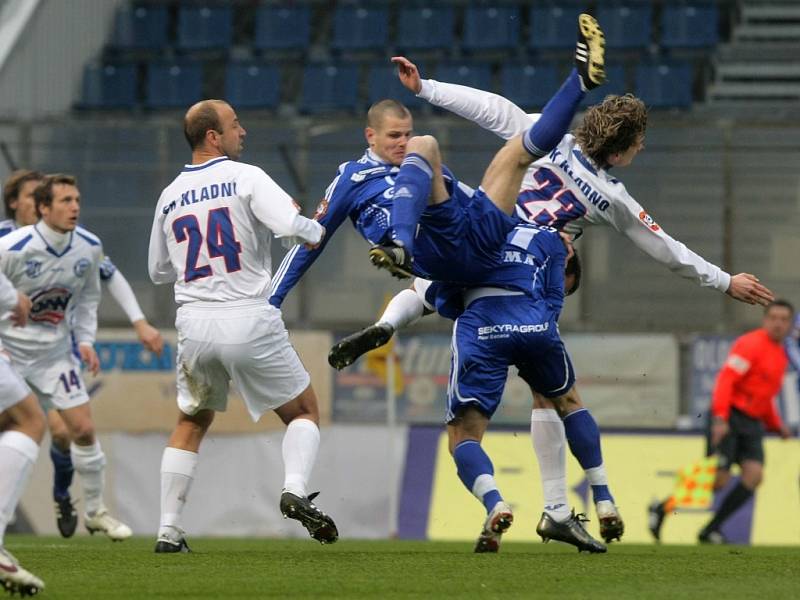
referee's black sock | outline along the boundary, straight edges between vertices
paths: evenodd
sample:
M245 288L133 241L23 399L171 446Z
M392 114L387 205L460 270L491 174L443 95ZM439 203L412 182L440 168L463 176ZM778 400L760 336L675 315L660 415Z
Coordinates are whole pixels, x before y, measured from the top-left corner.
M744 486L740 480L725 498L712 519L704 529L704 531L711 531L718 530L721 525L735 512L751 498L753 491Z

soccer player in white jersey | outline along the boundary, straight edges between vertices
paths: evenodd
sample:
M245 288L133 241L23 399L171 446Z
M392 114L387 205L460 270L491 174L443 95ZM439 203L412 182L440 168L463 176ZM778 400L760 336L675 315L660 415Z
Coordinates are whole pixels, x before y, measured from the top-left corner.
M74 469L70 453L70 438L68 429L55 408L47 411L47 422L51 437L50 455L54 471L53 499L55 506L57 527L63 537L71 537L77 528L78 518L69 490L73 479ZM23 169L13 172L3 185L3 197L7 219L0 222L0 238L21 227L35 224L39 219L35 209L34 191L44 178L44 173L32 170ZM160 355L163 349L163 339L159 331L147 321L127 280L106 255L100 265L100 279L117 303L127 315L140 341L146 349ZM78 227L78 231L85 231Z
M81 373L81 366L72 349L71 326L80 359L94 375L99 371L99 361L93 346L97 327L97 306L100 298L99 266L102 256L102 246L97 238L86 230L76 229L80 208L80 194L73 176L59 174L47 176L34 192L36 210L42 219L36 224L20 228L0 239L0 269L18 289L32 298L31 324L24 328L14 328L8 322L0 321L0 337L17 370L36 393L44 409L56 408L68 429L71 440L70 452L75 469L80 474L85 510L85 525L91 533L100 531L116 542L131 536L130 528L110 515L103 502L105 456L96 437L86 389Z
M225 411L230 379L236 384L254 422L266 411L272 409L287 426L282 446L285 474L279 508L284 516L298 520L320 543L333 543L339 538L334 521L311 502L317 494L308 494L306 488L319 446L319 411L310 378L290 342L279 310L266 302L272 273L270 244L273 236L283 238L286 244L304 243L314 246L320 243L326 231L320 224L302 216L290 196L261 169L238 161L246 133L230 104L220 100L205 100L190 107L184 119L184 133L193 153L191 161L159 197L151 234L148 267L154 284L174 282L177 309L177 381L179 417L163 455L161 470L161 519L155 552L189 551L179 522L198 461L198 448L217 411Z
M9 358L0 345L0 586L13 594L18 592L22 595L33 595L45 587L43 581L23 568L16 559L4 546L4 536L7 524L14 514L18 502L26 486L38 453L45 427L45 418L36 398L20 375L13 369ZM31 308L31 299L26 295L17 291L6 277L0 272L0 320L8 321L11 326L25 327Z

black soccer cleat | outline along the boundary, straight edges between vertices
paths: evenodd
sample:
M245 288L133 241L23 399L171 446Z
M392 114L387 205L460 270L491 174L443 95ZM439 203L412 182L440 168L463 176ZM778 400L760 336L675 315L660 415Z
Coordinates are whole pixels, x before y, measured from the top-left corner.
M605 41L604 34L595 18L587 14L581 14L578 19L578 30L575 59L575 64L581 79L586 90L591 90L603 84L607 80L604 65L604 57Z
M576 546L579 552L586 551L592 553L603 553L607 552L606 546L594 538L587 532L582 523L589 520L582 514L577 514L573 512L569 519L563 523L559 523L552 519L547 513L543 513L536 529L537 534L541 536L544 543L552 539Z
M333 368L340 370L352 364L362 355L387 343L394 333L394 329L388 324L376 324L363 329L344 338L331 349L328 356L328 362Z
M385 245L377 245L372 247L369 252L369 257L372 264L381 269L386 269L395 277L399 279L406 279L412 277L412 266L413 258L404 247L389 243Z
M313 504L312 500L318 496L319 492L312 493L305 497L298 496L290 492L285 491L281 494L280 503L280 510L284 518L290 518L299 521L308 531L311 537L323 544L335 543L338 539L338 531L332 518L323 512Z
M649 530L657 542L660 542L660 532L666 516L666 514L663 503L656 501L651 504L648 508L648 526Z
M165 538L159 538L157 541L154 552L157 553L190 553L191 551L184 537L181 537L178 542Z
M67 538L72 537L76 530L78 523L78 515L71 500L70 496L66 496L65 498L55 499L55 507L57 526L62 537Z

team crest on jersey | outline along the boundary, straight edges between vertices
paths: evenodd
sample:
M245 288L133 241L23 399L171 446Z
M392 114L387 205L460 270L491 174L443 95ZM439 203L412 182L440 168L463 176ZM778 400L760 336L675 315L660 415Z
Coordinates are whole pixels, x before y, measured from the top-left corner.
M89 268L91 264L89 260L85 258L82 258L76 262L73 268L74 274L78 277L83 277Z
M46 323L57 325L64 320L68 305L73 293L69 290L64 288L52 288L38 293L31 297L32 305L30 313L30 319L35 322Z
M639 218L643 224L653 231L656 232L660 230L659 226L650 215L644 211L639 212Z
M35 278L41 275L42 263L36 260L26 260L25 272L27 277L31 278Z

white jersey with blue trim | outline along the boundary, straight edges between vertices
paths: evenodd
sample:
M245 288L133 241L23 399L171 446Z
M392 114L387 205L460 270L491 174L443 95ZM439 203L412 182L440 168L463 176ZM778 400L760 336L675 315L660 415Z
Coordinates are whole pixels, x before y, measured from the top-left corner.
M682 277L694 280L702 286L715 288L724 293L729 288L731 276L715 265L707 261L667 234L627 191L624 185L605 170L597 167L582 152L574 137L568 133L549 154L533 163L525 175L517 203L517 215L528 222L554 227L572 234L580 234L585 227L598 224L610 226L627 236L638 248ZM510 101L498 95L464 86L423 79L419 96L433 104L453 112L506 139L522 134L534 124L540 115L527 113Z
M155 284L175 282L175 300L180 305L191 302L223 302L237 300L266 298L272 274L271 247L272 236L283 238L284 245L303 243L318 244L325 231L321 225L299 214L299 209L290 196L260 168L219 156L199 165L188 165L162 193L157 205L151 233L148 265L151 278Z
M17 225L14 219L8 219L0 221L0 238L12 232L17 229Z
M78 343L94 343L97 326L97 309L100 299L99 263L103 256L102 245L97 237L81 227L62 235L41 223L19 228L0 239L0 270L17 290L28 295L33 303L28 323L24 328L14 327L7 317L0 320L0 337L6 350L10 352L15 362L26 364L33 363L44 354L57 351L70 351L70 327Z

